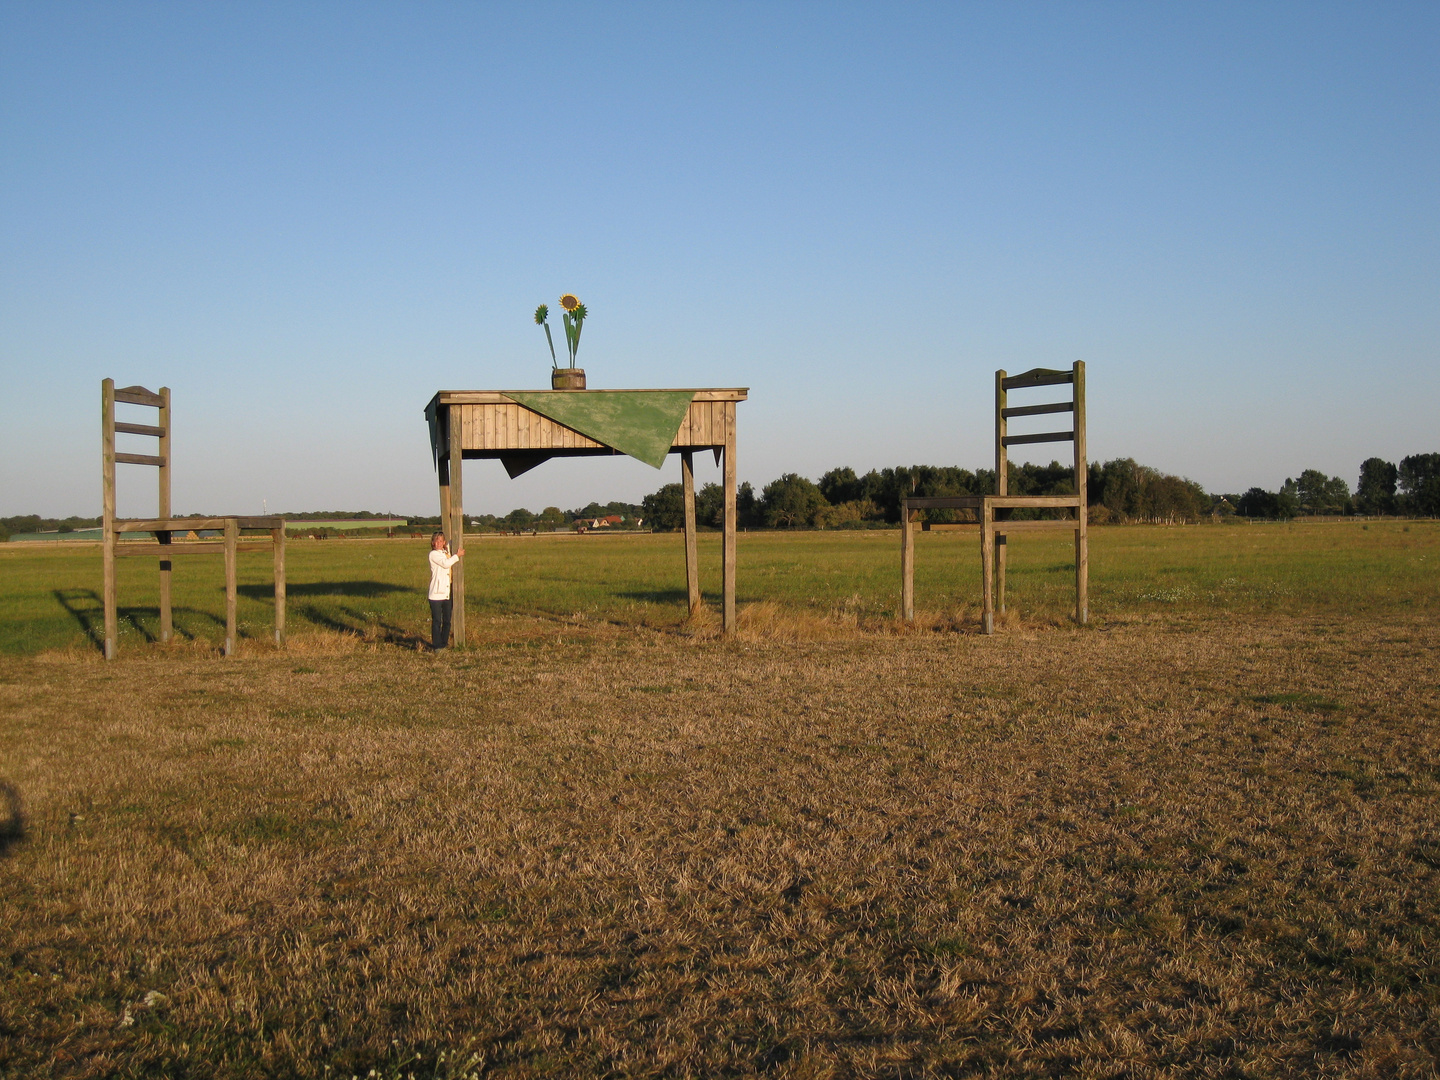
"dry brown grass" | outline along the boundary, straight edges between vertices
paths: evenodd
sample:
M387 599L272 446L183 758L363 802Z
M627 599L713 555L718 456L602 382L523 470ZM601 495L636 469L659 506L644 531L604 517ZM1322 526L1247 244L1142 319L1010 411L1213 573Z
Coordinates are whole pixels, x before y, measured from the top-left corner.
M105 665L84 652L0 661L0 776L25 802L25 837L0 835L0 1075L13 1076L497 1075L706 1076L1434 1076L1440 1045L1440 736L1437 732L1437 629L1429 618L1341 626L1321 619L1114 621L1103 631L1020 625L996 638L933 631L971 624L966 612L937 614L919 631L750 608L739 642L711 641L708 622L665 633L565 620L482 620L477 650L437 658L362 637L317 636L224 662L179 648Z

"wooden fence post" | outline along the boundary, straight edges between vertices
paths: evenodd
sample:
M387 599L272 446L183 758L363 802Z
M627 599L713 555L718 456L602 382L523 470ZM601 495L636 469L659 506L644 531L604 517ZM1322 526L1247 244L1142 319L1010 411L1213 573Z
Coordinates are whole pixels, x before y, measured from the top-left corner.
M237 550L239 530L237 517L226 518L224 532L225 586L226 592L226 626L224 655L229 657L234 655L237 641Z
M994 634L994 596L995 552L994 509L986 502L981 510L982 584L982 627L984 634Z
M901 619L907 623L914 621L914 532L911 513L907 499L901 498L901 566L902 576Z
M158 455L162 461L158 469L158 519L169 519L171 515L172 456L171 451L171 393L169 387L161 387L158 394L161 400L157 425L161 430L158 440ZM171 560L162 557L159 563L159 634L161 643L169 643L173 635L173 624L171 590ZM172 533L168 530L162 530L156 534L159 544L166 546L172 543Z
M105 660L112 660L116 657L118 625L115 553L116 477L115 446L115 403L113 379L106 378L102 382L102 511L103 575L102 598L104 634L103 651Z
M279 528L271 530L273 553L275 604L275 640L277 645L283 645L285 640L286 590L285 567L285 553L286 535L285 522L282 520Z

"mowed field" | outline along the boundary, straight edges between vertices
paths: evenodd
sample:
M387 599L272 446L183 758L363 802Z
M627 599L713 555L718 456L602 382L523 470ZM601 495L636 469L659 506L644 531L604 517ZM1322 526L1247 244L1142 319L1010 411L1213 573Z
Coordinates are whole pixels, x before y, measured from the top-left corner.
M920 535L916 628L897 625L898 533L812 533L740 537L741 634L723 640L713 619L684 620L681 546L673 535L470 540L471 648L436 658L416 647L425 627L423 541L292 543L290 646L269 644L268 559L242 556L241 655L219 659L220 559L177 559L178 644L154 644L154 564L123 561L121 660L105 665L94 650L100 561L94 548L0 551L0 1076L966 1076L1436 1076L1440 1054L1440 529L1433 523L1093 529L1091 627L1073 627L1066 546L1024 536L1011 551L1013 611L994 638L977 634L978 560L973 537ZM716 537L703 538L707 593L718 590Z

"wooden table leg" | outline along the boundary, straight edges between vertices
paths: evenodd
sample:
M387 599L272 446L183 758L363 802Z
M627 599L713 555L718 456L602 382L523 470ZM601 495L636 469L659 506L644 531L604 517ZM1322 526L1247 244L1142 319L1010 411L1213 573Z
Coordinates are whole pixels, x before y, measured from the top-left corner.
M449 475L450 509L450 523L446 531L452 554L459 551L464 542L463 480L463 443L461 418L457 407L453 405L448 408L449 447L450 469ZM466 641L465 608L465 560L461 559L452 570L452 622L453 644L458 648L464 649Z
M727 401L725 410L726 416L726 426L723 464L724 505L725 505L722 567L723 613L722 624L725 635L734 634L736 627L736 611L735 590L737 521L735 404Z
M681 453L682 483L684 510L685 553L686 577L689 611L691 616L697 615L701 607L701 593L699 579L697 529L692 451L684 449Z

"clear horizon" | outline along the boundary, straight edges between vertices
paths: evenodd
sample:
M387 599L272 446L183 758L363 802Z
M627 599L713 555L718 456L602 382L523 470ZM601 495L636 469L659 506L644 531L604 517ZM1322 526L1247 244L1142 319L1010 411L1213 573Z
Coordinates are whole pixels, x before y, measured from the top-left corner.
M99 380L170 386L175 396L175 510L239 513L330 506L432 516L437 502L423 409L436 390L542 387L551 359L531 312L573 290L591 310L579 356L593 386L749 386L739 413L738 475L758 488L780 474L921 464L983 467L990 457L992 371L1088 362L1090 459L1129 457L1221 492L1276 486L1308 467L1355 482L1361 461L1440 450L1434 404L1440 397L1440 11L1434 5L1000 6L725 5L489 8L455 4L0 6L0 365L0 515L89 516L99 513ZM626 459L552 461L512 482L495 462L466 463L467 513L638 500L679 475ZM121 469L120 513L153 510L153 473Z

